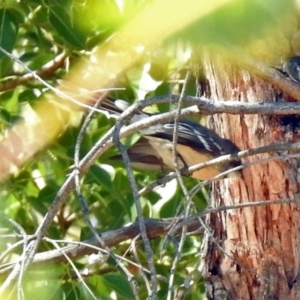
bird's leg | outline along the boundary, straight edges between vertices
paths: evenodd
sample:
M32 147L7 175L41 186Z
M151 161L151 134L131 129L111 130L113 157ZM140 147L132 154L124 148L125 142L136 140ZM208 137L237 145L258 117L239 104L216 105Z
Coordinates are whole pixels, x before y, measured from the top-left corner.
M180 160L182 162L183 166L180 170L181 175L188 177L191 175L189 171L188 172L189 166L185 161L181 155L177 152L176 154L179 161Z

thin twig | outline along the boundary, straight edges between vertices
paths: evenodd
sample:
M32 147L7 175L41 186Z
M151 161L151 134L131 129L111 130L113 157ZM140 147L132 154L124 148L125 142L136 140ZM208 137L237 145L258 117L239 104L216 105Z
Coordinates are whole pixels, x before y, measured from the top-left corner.
M151 275L151 287L149 297L152 300L157 299L157 281L155 265L154 266L153 252L148 238L141 204L137 186L133 172L128 154L125 147L120 141L120 131L123 125L124 120L123 113L117 120L113 132L113 141L114 143L121 153L125 166L130 184L137 213L140 230L140 232L144 245L147 261ZM135 286L130 282L133 290L136 290L136 284ZM136 292L135 294L136 300L138 296Z
M175 169L176 176L179 184L184 194L186 201L185 211L185 215L188 214L191 202L191 199L187 190L184 184L178 164L178 157L176 147L178 138L179 118L181 114L182 103L182 99L185 93L186 87L187 82L189 77L189 70L186 75L178 103L174 120L173 143L173 158ZM172 263L170 273L168 285L168 289L167 300L171 300L173 295L173 287L176 269L181 255L186 236L187 231L187 227L183 225L178 247L174 244L176 250L174 259Z
M22 254L20 258L20 262L16 264L15 265L12 271L1 286L0 289L0 295L3 295L8 288L12 290L14 290L10 287L14 284L16 277L18 277L17 287L18 293L18 299L24 299L24 295L22 287L22 281L25 269L26 258L27 254L27 249L28 241L26 232L17 222L10 218L5 217L7 218L5 219L14 226L21 234L23 238L23 250Z
M183 170L185 174L191 174L196 171L203 168L224 162L225 162L259 154L268 153L280 152L285 151L300 151L300 143L286 143L284 144L272 145L255 148L241 151L234 155L224 155L206 162L191 166L187 170ZM156 187L165 184L170 181L176 178L176 173L172 173L160 178L143 188L139 192L140 196L144 195L152 190ZM260 163L263 160L258 160L251 163L244 164L238 167L233 168L219 174L213 178L201 182L198 184L202 186L209 183L213 180L218 180L222 178L226 175L230 173L244 168L254 164ZM280 160L285 157L281 155L281 156L269 158L265 160Z
M51 242L59 252L60 250L62 254L71 266L76 274L79 280L83 285L86 289L93 299L97 300L97 298L86 283L85 282L82 277L79 271L73 262L69 257L63 250L55 241L51 240L48 242Z
M137 244L138 239L140 239L140 235L137 235L133 240L132 238L131 246L132 252L134 256L135 260L136 261L138 265L142 266L142 265L139 258L136 247L136 242ZM143 268L141 267L138 269L140 270L140 274L144 281L149 295L151 294L151 285L145 273Z

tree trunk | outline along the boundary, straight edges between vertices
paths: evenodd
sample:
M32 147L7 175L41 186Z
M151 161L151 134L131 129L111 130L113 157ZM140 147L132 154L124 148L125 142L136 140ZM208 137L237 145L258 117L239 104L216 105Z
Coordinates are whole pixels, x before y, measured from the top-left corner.
M214 237L206 233L203 240L202 259L201 270L207 281L207 299L300 299L300 206L297 202L289 204L280 204L249 208L236 209L209 215L207 221ZM259 162L243 170L241 178L235 179L227 179L214 184L212 189L211 206L216 207L256 201L264 201L298 197L299 192L298 173L298 160L294 158L287 160L281 160L279 154L268 153L243 159L243 162L254 162L258 160L273 157L278 159L265 162ZM220 135L232 139L242 150L273 144L285 143L299 140L299 120L297 116L282 117L278 116L238 115L229 115L223 114L210 117L210 123L214 124L214 128ZM253 76L246 71L234 70L228 62L212 60L208 57L205 61L204 67L210 86L212 99L229 100L239 100L243 102L270 102L274 103L287 100L285 95L261 79Z

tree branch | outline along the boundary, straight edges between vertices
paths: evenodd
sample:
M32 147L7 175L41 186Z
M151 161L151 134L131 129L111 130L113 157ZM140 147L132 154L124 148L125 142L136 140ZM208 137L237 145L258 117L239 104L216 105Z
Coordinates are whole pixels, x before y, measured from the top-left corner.
M0 85L0 92L3 92L14 88L29 81L34 80L35 78L34 74L38 75L40 77L44 77L51 76L55 71L63 66L67 57L67 53L64 51L58 55L52 60L47 63L41 67L41 69L36 71L32 71L32 73L27 73L13 80L7 81Z
M204 211L189 217L182 217L166 219L145 219L145 223L148 237L151 239L167 234L172 235L180 234L183 226L187 226L189 233L198 235L203 233L203 228L200 228L200 223L199 218L203 218L205 215L213 213L218 213L222 211L252 207L272 205L278 205L295 203L300 201L300 198L295 198L291 199L287 198L286 199L250 202L231 205L229 206L221 206L204 210ZM73 242L77 244L64 247L58 250L52 250L36 254L31 266L40 266L45 264L66 262L66 255L71 259L79 258L85 255L89 255L99 251L100 246L97 238L94 237L83 242ZM108 248L114 246L124 241L135 238L140 232L138 221L128 226L113 230L100 233ZM2 277L11 270L19 261L5 264L0 266L0 273ZM178 223L173 228L170 233L170 224ZM34 237L28 236L27 239L30 240Z

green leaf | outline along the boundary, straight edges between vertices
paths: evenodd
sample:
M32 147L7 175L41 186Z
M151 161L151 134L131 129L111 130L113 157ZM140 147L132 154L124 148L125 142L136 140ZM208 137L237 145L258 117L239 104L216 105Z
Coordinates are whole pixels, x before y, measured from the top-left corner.
M11 123L12 117L10 113L8 111L4 109L0 109L0 120L3 121L8 124Z
M53 184L45 186L43 189L41 189L38 196L36 200L37 203L41 203L40 204L39 206L40 208L42 203L44 207L45 204L51 204L57 193L58 187L55 187Z
M109 286L121 296L122 296L122 299L133 299L133 293L127 280L122 277L123 276L112 274L108 274L103 276L104 279Z
M73 47L81 49L85 47L85 38L80 31L75 28L73 23L73 19L71 17L71 9L68 9L68 7L64 7L61 5L54 5L49 8L48 13L49 22L55 29L62 39L72 45Z
M10 9L4 8L5 9L0 9L0 47L7 51L7 52L11 53L16 41L17 36L18 32L18 24L16 20L15 13L14 9ZM7 56L2 52L0 52L0 59Z
M19 103L22 102L30 102L37 99L37 95L36 97L35 93L33 89L27 89L23 91L18 95L18 99Z
M96 165L92 165L90 169L90 172L93 174L94 180L107 189L111 189L112 185L112 181L110 176L107 171L106 171L102 168Z

